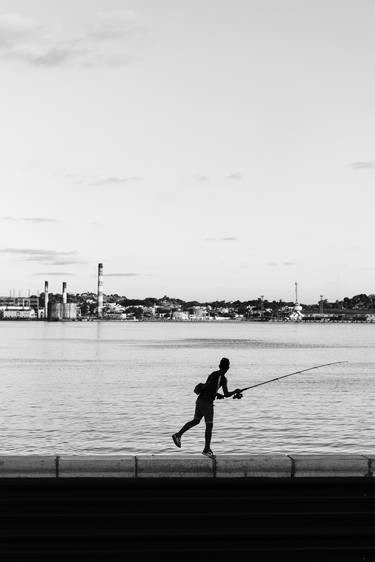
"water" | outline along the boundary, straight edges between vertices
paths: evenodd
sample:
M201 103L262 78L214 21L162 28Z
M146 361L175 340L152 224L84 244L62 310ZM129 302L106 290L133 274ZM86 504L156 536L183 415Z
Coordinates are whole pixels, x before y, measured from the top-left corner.
M246 386L298 370L333 361L348 361L342 365L326 367L269 384L247 392L242 400L227 399L216 403L212 448L217 453L369 453L374 451L375 435L373 411L375 395L375 326L362 324L309 325L266 323L132 323L100 322L78 323L0 322L0 381L1 387L0 454L181 454L171 442L171 435L193 416L195 397L193 387L215 369L222 355L231 358L231 368L228 373L229 389ZM184 435L182 452L201 453L204 442L204 422Z

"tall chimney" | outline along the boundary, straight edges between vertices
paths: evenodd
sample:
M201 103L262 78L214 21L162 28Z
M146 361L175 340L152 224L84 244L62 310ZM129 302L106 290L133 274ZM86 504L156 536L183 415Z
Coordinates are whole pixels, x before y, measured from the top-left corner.
M48 281L45 281L44 288L44 295L45 299L44 308L44 319L47 320L48 318Z
M62 284L62 300L63 304L67 304L67 284L68 283L64 282Z
M97 304L97 317L102 319L103 315L103 264L99 262L98 267L98 283Z

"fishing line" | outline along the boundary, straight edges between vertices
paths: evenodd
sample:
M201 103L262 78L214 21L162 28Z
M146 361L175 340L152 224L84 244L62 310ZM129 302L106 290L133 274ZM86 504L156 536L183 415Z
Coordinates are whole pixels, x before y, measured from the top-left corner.
M242 397L240 395L245 391L259 386L267 384L271 382L278 381L281 379L302 373L308 371L320 368L331 365L346 363L348 362L346 361L337 361L339 362L334 362L320 365L305 369L291 373L278 377L253 385L240 389L239 393L233 395L233 399Z

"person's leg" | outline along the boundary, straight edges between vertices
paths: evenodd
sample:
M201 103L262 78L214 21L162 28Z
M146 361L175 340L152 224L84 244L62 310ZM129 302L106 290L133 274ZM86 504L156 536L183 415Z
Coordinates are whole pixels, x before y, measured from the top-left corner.
M208 405L205 409L204 415L205 419L206 426L205 435L205 446L203 452L204 453L211 451L211 440L213 428L214 407L213 403Z
M203 416L203 412L201 412L201 410L198 404L196 404L195 412L194 417L191 421L187 422L178 432L171 436L174 442L177 447L181 448L181 436L187 431L193 427L199 424Z
M200 423L200 419L198 419L194 418L194 419L188 422L178 431L176 435L177 435L180 437L187 431L191 428L199 424Z
M213 422L208 421L208 423L206 420L205 439L205 445L204 452L206 452L210 450L211 448L211 441L213 426Z
M199 424L204 414L199 403L197 402L196 401L196 405L193 419L185 424L176 435L181 438L182 435L191 428Z

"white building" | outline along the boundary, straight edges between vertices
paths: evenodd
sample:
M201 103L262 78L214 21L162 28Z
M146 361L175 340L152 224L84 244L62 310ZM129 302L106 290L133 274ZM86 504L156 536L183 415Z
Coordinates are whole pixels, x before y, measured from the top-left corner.
M185 321L189 320L189 315L187 312L181 311L175 311L173 314L173 319L176 320Z
M34 309L30 307L16 306L10 306L6 307L0 307L0 319L7 320L7 319L11 320L24 319L36 319L37 317L36 313Z

